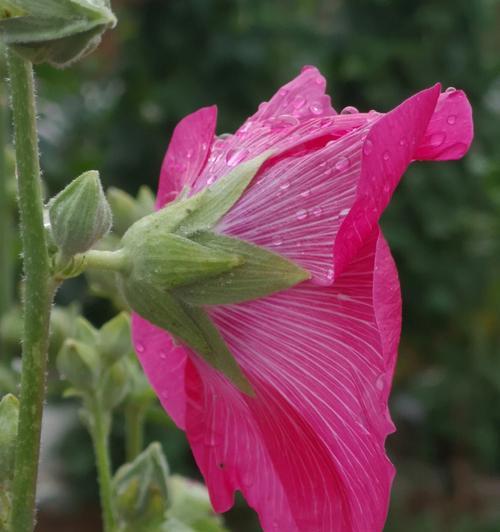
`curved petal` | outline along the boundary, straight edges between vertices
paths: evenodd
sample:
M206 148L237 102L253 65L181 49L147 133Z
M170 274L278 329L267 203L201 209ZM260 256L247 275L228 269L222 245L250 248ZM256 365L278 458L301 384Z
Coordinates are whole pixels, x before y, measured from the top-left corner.
M187 393L189 398L186 414L187 433L197 462L205 477L215 508L224 512L231 504L234 490L240 489L259 514L264 530L285 530L305 532L358 532L382 530L386 514L393 469L384 452L384 437L394 429L386 409L400 328L400 301L396 271L387 246L376 230L348 270L330 287L324 288L307 283L265 299L237 305L213 308L212 316L256 390L255 399L241 394L220 375L192 354L187 371Z
M185 186L191 186L201 172L207 160L214 136L217 117L217 109L215 105L210 107L202 108L181 120L175 128L161 168L156 207L160 208L175 198Z
M422 160L452 160L462 158L471 146L473 135L472 107L463 91L450 88L440 95L435 111L428 126L424 137L415 154L415 159Z

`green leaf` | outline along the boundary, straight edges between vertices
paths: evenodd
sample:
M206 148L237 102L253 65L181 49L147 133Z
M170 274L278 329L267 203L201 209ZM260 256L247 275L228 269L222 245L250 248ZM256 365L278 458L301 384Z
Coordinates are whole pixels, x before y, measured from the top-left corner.
M280 255L238 239L207 232L192 235L192 240L207 247L221 252L237 254L243 259L242 265L218 276L214 279L208 279L172 290L178 298L192 305L212 305L234 303L256 299L291 287L310 278L310 273Z
M168 291L159 290L153 285L141 283L137 283L130 279L125 279L121 277L120 280L124 296L135 311L153 324L168 331L190 348L210 365L221 372L236 386L249 395L253 394L251 386L242 372L217 329L203 309L189 306L178 299Z

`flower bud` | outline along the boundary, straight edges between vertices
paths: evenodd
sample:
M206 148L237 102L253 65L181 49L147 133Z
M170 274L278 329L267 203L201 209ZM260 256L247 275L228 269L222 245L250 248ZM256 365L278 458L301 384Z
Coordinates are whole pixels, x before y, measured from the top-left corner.
M78 253L82 253L88 250L111 229L112 215L101 185L98 172L94 171L89 171L78 177L49 202L48 208L52 234L55 242L59 247L64 257L71 257Z
M80 341L72 339L67 339L63 345L57 357L57 366L59 371L74 387L78 391L95 391L95 387L97 383L100 369L99 358L98 352L93 348L86 344Z
M105 371L102 382L100 386L101 394L101 405L104 411L111 411L123 401L130 389L131 385L129 379L129 375L124 361L119 361L112 366L109 370Z
M14 456L16 444L17 430L19 411L19 401L13 394L6 394L0 402L0 486L4 483L8 483L12 478L14 466Z
M64 67L92 52L100 44L102 33L116 25L116 18L110 8L108 0L27 0L0 0L0 28L4 41L25 58L35 63L47 62L55 66Z
M162 450L160 444L155 441L132 462L121 467L117 472L113 480L113 489L116 509L121 523L136 530L140 530L159 525L164 521L167 508L169 495L168 490L168 466Z
M99 332L99 352L105 365L109 367L126 355L132 350L130 326L130 319L128 313L122 312L102 326Z

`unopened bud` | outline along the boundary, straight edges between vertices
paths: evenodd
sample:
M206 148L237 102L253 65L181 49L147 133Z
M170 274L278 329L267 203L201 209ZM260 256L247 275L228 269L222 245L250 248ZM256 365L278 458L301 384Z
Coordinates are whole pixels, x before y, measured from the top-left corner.
M134 524L136 530L159 525L164 521L168 503L168 466L162 450L160 444L154 442L132 462L121 467L117 472L113 481L115 504L120 521L129 527Z
M128 313L122 312L102 326L99 332L99 351L105 365L110 366L132 351L130 324L130 319Z
M111 229L112 215L101 185L98 172L94 171L89 171L78 177L49 202L48 208L52 234L64 257L71 257L78 253L82 253L88 250Z
M63 67L76 61L93 51L100 44L102 33L116 25L116 18L110 8L108 0L27 0L0 0L0 31L6 44L10 45L22 56L35 63L46 62L59 67Z
M57 357L57 366L59 371L74 387L78 391L94 391L96 385L100 369L99 356L95 349L78 340L68 339L63 345Z
M108 370L105 372L101 388L101 406L106 411L111 411L123 401L130 389L131 384L130 383L126 365L125 365L124 361L119 361Z

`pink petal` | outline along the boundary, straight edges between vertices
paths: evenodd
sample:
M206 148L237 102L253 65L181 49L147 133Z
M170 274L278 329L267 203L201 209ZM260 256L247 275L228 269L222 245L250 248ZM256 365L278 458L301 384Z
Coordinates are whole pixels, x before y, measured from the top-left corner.
M161 208L167 203L173 200L182 190L186 186L192 186L194 182L204 167L213 139L216 125L217 115L216 106L201 109L187 116L176 126L161 168L159 187L157 198L157 208Z
M400 301L396 271L387 246L377 230L348 269L331 287L319 287L308 283L258 301L213 309L212 316L257 392L257 397L251 398L240 393L217 373L192 354L187 370L188 405L186 415L187 433L197 462L205 477L215 509L223 512L231 505L234 490L240 489L259 514L264 530L319 532L381 531L385 520L393 469L384 452L385 436L394 429L386 409L400 328Z
M472 110L469 102L462 90L450 89L440 95L435 111L428 126L424 137L415 154L415 158L421 160L450 160L462 158L471 145L473 134Z
M165 409L180 428L185 429L185 415L187 398L185 388L185 370L187 359L186 349L176 345L169 333L151 324L137 314L133 314L132 321L132 338L136 352L149 381Z

